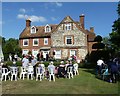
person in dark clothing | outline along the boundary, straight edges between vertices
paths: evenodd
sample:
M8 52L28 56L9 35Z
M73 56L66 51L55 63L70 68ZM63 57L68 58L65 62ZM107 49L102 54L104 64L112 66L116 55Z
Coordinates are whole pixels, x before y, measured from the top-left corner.
M37 61L40 61L40 53L38 53L37 56Z
M117 81L118 68L117 64L114 62L110 60L110 62L108 64L108 69L111 75L111 79L113 83L116 83Z
M46 60L47 62L49 58L49 54L47 52L46 56Z

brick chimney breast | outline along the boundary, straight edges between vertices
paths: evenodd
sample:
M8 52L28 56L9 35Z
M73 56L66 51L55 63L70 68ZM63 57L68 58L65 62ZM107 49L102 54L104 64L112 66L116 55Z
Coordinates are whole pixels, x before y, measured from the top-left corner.
M85 18L84 14L80 14L82 15L78 17L80 17L80 23L83 29L84 29L84 16Z
M26 21L26 27L30 27L31 25L31 21L32 20L28 19Z

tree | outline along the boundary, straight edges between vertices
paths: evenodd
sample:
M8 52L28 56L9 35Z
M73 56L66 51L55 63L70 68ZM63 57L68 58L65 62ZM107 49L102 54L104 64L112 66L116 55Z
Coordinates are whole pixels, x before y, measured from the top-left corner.
M96 50L103 49L105 46L105 44L101 43L102 39L103 38L99 35L95 37L94 41L98 43L93 44L92 49L98 49Z
M109 34L110 36L110 40L112 44L112 46L115 50L116 52L120 51L120 2L119 0L117 12L118 14L118 19L114 21L112 28L113 26L112 31L113 32Z
M3 46L2 47L3 53L6 61L8 58L10 53L14 55L16 53L19 55L17 56L21 56L22 50L19 46L19 42L18 39L11 38L7 40L6 41L4 37L1 38L3 38L2 43Z

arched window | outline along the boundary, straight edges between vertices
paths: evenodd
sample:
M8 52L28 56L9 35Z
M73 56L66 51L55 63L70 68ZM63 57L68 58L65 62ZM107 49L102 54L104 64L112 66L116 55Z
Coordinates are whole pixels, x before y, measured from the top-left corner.
M45 32L51 32L51 27L47 24L45 27Z

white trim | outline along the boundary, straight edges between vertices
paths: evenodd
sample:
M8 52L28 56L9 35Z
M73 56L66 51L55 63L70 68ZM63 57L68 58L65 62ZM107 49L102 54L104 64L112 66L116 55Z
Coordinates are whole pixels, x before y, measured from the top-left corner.
M68 45L72 45L73 43L73 36L67 36L65 36L65 44ZM69 39L69 37L70 37L71 41L71 44L67 44L67 39Z
M47 24L45 27L45 32L51 32L51 26Z
M70 56L74 55L75 57L76 55L76 51L78 50L74 49L71 49L70 52Z
M62 53L61 52L63 51L59 50L54 50L55 52L55 59L61 59L61 57Z
M29 49L22 49L22 54L23 54L27 55L29 51Z
M40 39L33 39L33 46L38 46L39 44L39 40ZM38 43L38 44L35 44L34 41L36 40Z
M71 30L72 29L71 26L72 28L71 24L72 23L67 23L69 24L65 24L65 30Z
M29 39L23 39L23 46L29 46ZM28 44L26 45L24 44L25 42L26 40Z
M48 38L44 38L44 45L48 45ZM47 44L46 42L47 40Z
M35 58L36 57L39 51L39 49L32 49L32 54Z
M31 34L32 34L36 33L36 28L37 27L33 26L31 28ZM34 30L34 31L33 32L33 30Z

